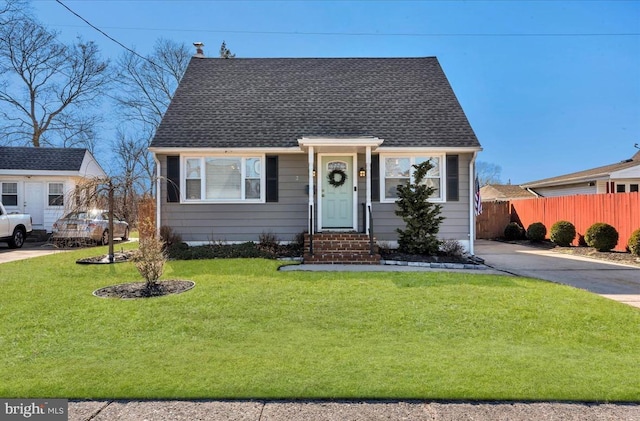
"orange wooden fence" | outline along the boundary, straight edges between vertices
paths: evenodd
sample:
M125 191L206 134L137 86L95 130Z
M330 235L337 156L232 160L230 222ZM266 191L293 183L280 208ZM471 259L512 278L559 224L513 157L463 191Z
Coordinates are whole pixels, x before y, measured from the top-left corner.
M493 236L484 236L486 232L477 228L485 224L484 218L493 219L491 213L493 208L500 209L505 207L504 203L508 203L510 208L510 220L520 223L525 229L534 222L542 222L547 229L548 235L552 225L559 220L567 220L575 225L577 233L582 237L591 225L597 222L603 222L611 225L619 232L619 240L615 250L625 250L628 240L633 231L640 228L640 192L624 193L581 195L516 200L494 204L490 202L483 203L483 215L478 216L476 224L478 238L493 238L502 236L502 232L495 236L497 230L492 231ZM578 244L579 236L573 243ZM489 211L485 217L485 211Z

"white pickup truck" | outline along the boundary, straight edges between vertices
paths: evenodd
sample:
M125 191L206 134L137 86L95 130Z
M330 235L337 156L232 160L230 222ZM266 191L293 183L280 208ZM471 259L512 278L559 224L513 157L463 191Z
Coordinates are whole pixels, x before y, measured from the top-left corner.
M32 230L32 220L30 215L17 213L8 213L1 202L0 204L0 242L8 242L10 248L18 248L22 247L27 236L31 234Z

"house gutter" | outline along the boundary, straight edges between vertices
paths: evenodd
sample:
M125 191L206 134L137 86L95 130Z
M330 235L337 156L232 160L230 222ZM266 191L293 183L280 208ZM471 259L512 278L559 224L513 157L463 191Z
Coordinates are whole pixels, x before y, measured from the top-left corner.
M531 188L526 188L527 191L531 193L537 197L541 197L541 195L536 192Z
M161 203L160 197L162 196L160 191L161 185L160 179L161 175L161 168L160 163L156 156L155 152L152 152L152 156L154 161L156 165L156 234L157 238L160 238L161 209L160 205Z
M477 157L477 151L474 151L471 159L469 165L469 190L470 194L469 199L469 213L470 217L469 219L470 223L469 254L474 256L474 245L476 234L476 217L474 208L475 192L475 161Z

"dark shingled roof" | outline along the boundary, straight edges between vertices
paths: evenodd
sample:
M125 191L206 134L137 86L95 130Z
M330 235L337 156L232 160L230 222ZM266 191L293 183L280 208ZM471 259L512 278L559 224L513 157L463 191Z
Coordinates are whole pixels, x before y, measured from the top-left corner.
M31 170L36 171L40 170L61 171L79 171L81 166L87 149L77 148L44 148L22 147L0 147L0 170L4 169L9 170Z
M426 58L279 58L241 59L193 58L156 133L151 147L297 147L299 138L314 136L336 137L357 136L373 136L384 139L383 147L480 147L479 143L453 91L436 58Z

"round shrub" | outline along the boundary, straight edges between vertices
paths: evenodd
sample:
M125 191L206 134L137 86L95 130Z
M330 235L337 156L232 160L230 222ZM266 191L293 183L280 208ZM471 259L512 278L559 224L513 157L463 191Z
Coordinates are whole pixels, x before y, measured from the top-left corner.
M568 247L572 243L576 236L576 231L575 227L572 223L567 221L562 220L558 221L552 225L550 233L550 237L551 241L559 246L564 247Z
M524 230L519 224L515 222L510 222L506 227L504 231L504 236L506 240L518 240L523 238L524 234Z
M592 247L601 252L612 250L617 244L619 235L616 229L611 225L604 223L596 223L589 227L585 234L585 240L588 246Z
M627 246L629 250L633 255L640 256L640 229L636 229L631 235L628 241Z
M536 222L529 225L526 232L526 236L529 240L534 241L542 241L545 239L547 231L546 228L542 222Z

